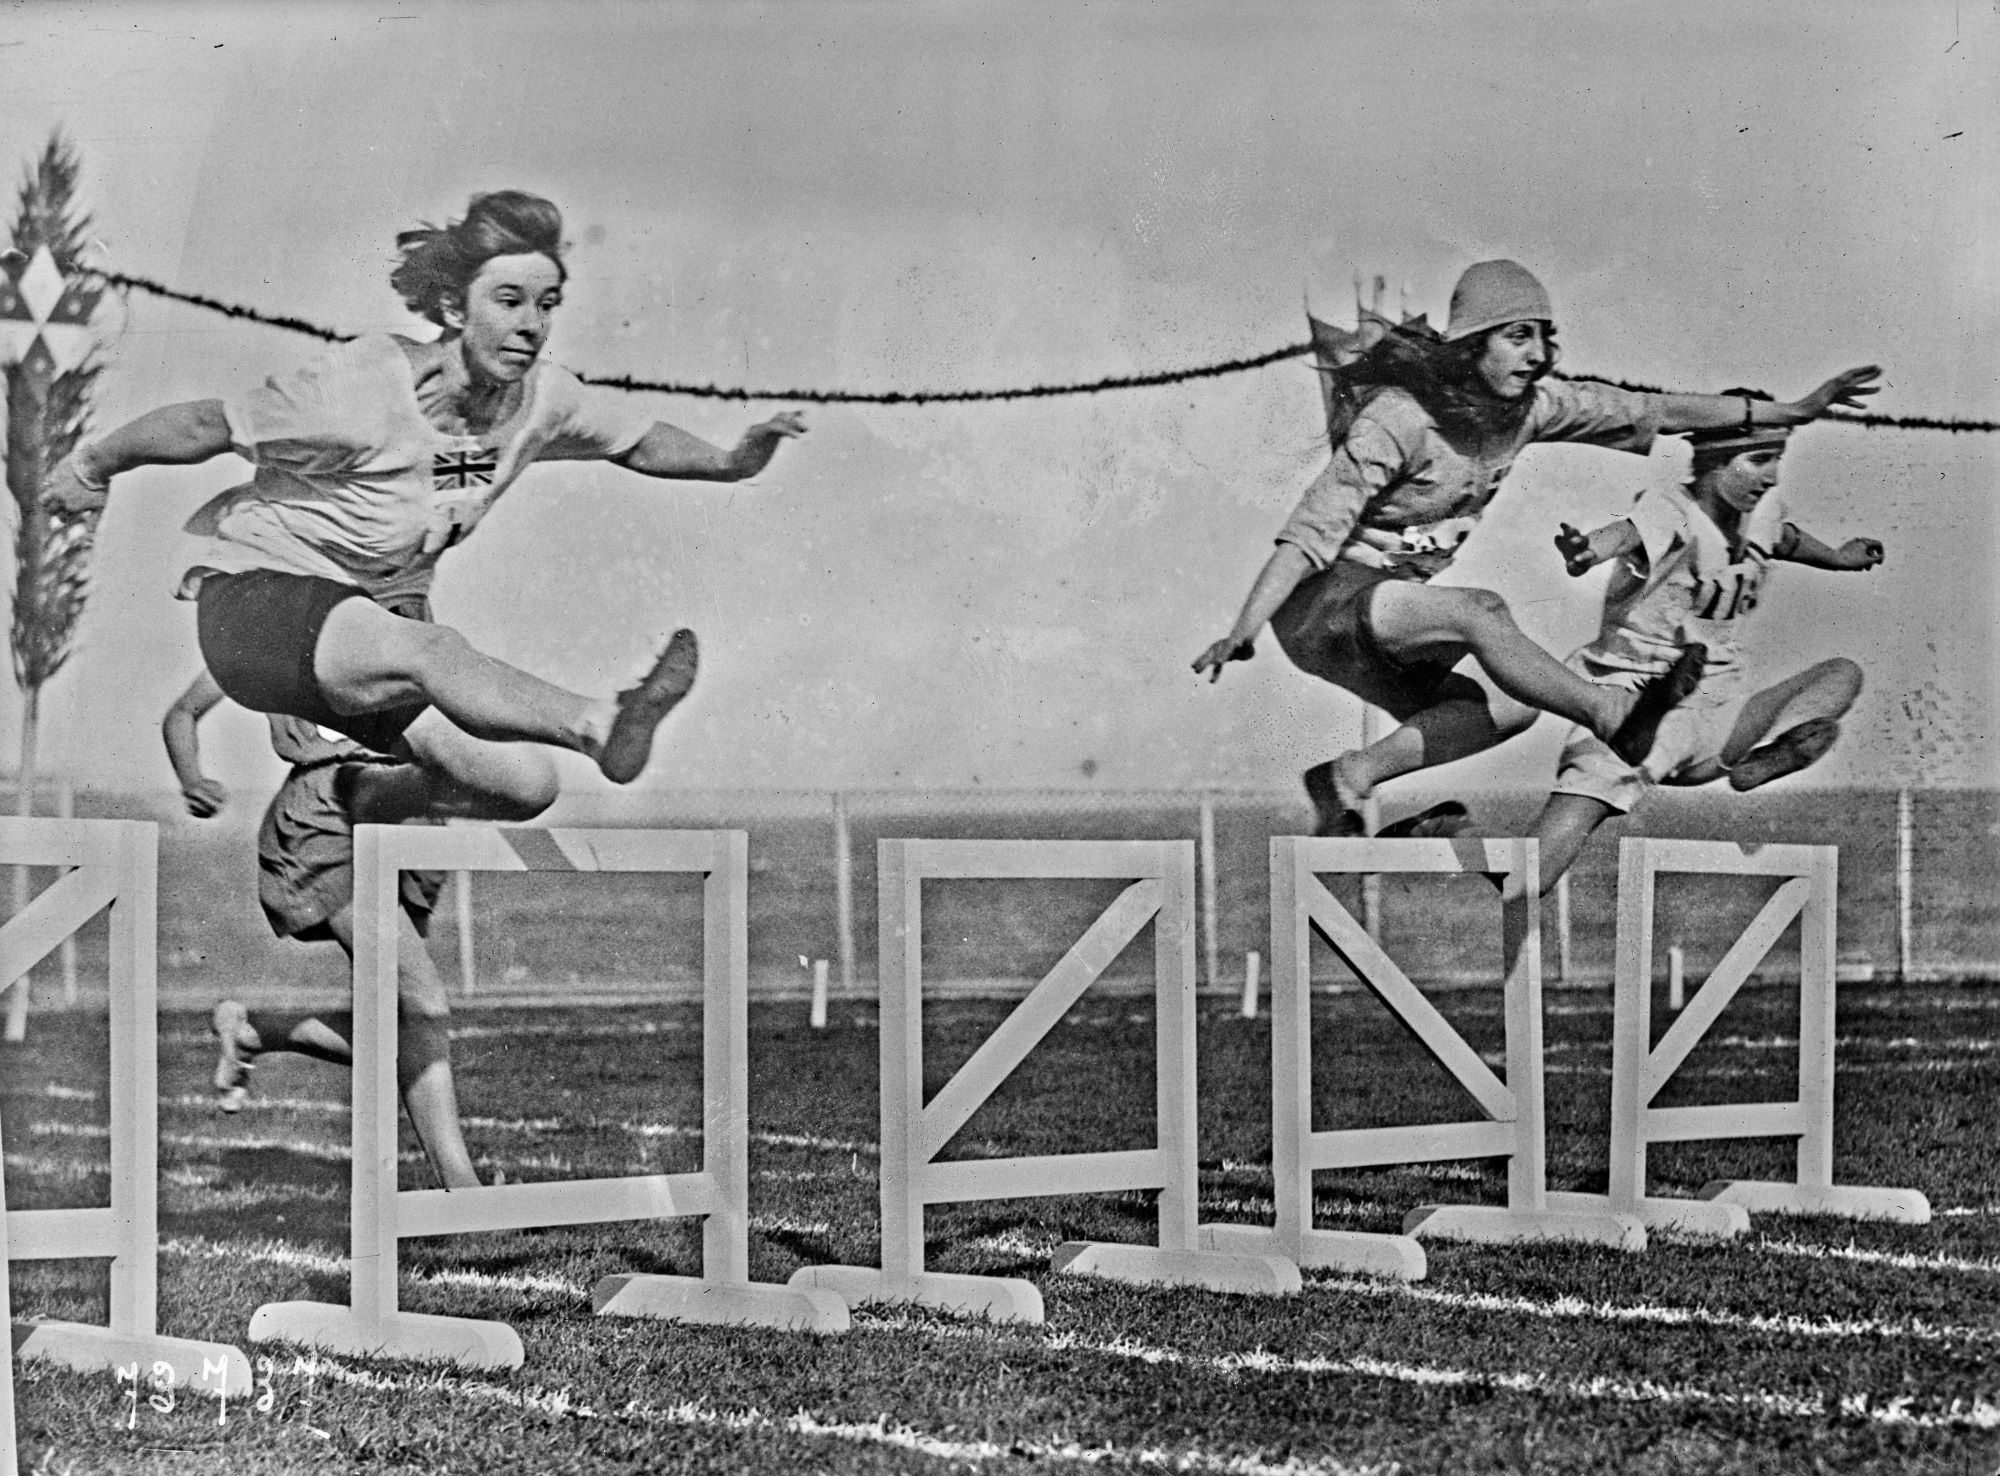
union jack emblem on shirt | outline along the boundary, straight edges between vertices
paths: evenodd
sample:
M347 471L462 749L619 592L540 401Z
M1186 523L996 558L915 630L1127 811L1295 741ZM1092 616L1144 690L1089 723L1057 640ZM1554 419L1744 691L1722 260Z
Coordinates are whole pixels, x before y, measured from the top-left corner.
M438 453L433 456L434 490L463 490L470 487L491 485L497 468L497 459L493 451L475 450Z

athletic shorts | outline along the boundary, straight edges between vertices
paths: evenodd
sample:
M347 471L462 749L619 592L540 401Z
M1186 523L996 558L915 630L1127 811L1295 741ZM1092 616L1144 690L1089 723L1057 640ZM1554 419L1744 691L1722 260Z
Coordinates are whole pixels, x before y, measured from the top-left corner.
M207 669L227 696L253 711L295 716L349 736L367 748L386 755L428 704L420 703L365 713L340 714L328 702L315 676L314 653L325 620L334 607L349 598L369 598L361 588L313 576L265 570L231 574L210 572L202 578L197 599L199 644Z
M1476 681L1452 670L1452 664L1421 660L1403 661L1386 652L1377 642L1371 628L1371 606L1376 589L1395 574L1338 559L1332 565L1303 579L1269 623L1280 647L1296 666L1381 708L1400 721L1447 701L1470 700L1485 706L1488 697Z
M353 824L335 796L335 777L344 762L377 762L369 756L325 760L295 766L266 809L257 838L259 900L275 934L310 942L332 940L325 921L353 900ZM445 877L441 872L404 871L401 876L401 903L420 935L425 934Z
M1649 785L1668 784L1717 763L1749 697L1733 673L1714 680L1705 680L1690 698L1668 713L1661 725L1653 747L1639 766L1629 765L1617 757L1603 740L1581 726L1571 728L1562 752L1554 792L1594 798L1621 813L1630 813ZM1578 653L1565 663L1593 682L1635 690L1648 676L1596 666Z

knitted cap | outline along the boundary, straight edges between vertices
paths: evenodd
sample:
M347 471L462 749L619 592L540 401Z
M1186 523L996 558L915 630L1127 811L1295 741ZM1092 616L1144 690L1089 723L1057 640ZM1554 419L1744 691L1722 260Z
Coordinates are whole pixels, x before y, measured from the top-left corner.
M1542 284L1522 266L1508 259L1479 262L1465 269L1452 293L1445 341L1456 341L1521 320L1553 321L1551 302Z

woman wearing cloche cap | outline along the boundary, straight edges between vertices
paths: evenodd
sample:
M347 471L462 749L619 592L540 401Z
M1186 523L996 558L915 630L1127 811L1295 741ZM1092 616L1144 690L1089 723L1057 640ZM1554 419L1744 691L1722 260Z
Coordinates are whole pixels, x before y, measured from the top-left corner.
M1875 390L1876 367L1849 369L1792 403L1713 395L1638 393L1595 382L1551 379L1556 353L1551 299L1535 276L1515 262L1495 259L1468 267L1454 289L1442 336L1420 321L1376 325L1381 336L1337 373L1347 405L1328 466L1305 490L1230 630L1195 659L1194 669L1217 679L1228 662L1249 659L1267 622L1293 664L1391 713L1399 725L1379 742L1307 769L1304 778L1322 836L1361 834L1361 805L1384 780L1478 753L1530 727L1541 710L1562 715L1603 739L1627 763L1643 760L1664 717L1698 683L1703 657L1698 645L1637 692L1588 683L1518 629L1502 596L1487 589L1433 586L1478 521L1522 449L1535 442L1572 441L1646 454L1657 434L1808 423L1835 406L1854 407ZM1416 818L1415 833L1448 829L1463 808L1445 805Z

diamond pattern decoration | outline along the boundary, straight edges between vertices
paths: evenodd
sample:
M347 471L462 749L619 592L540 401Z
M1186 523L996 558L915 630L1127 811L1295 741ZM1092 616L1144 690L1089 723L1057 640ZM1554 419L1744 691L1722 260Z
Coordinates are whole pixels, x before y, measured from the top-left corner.
M105 289L91 277L66 278L46 245L40 246L23 268L17 256L0 268L0 361L45 364L56 374L74 370L88 355L96 339L89 325Z

